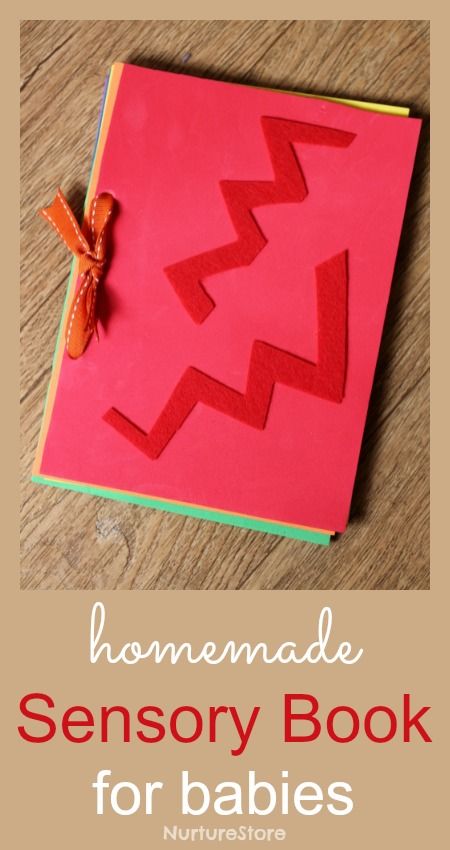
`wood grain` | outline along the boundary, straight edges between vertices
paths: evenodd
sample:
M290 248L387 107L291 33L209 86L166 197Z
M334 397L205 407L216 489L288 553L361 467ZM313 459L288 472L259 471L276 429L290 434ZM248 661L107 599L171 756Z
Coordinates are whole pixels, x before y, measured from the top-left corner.
M21 588L29 589L424 589L429 587L429 391L428 174L429 34L427 21L24 21L21 28L22 63L21 68L21 239L21 339L22 527ZM104 75L112 61L128 61L159 68L236 81L411 106L413 114L425 119L397 264L357 478L349 528L329 549L31 484L30 476L68 273L66 248L50 237L35 211L50 201L56 186L63 182L76 211L80 213L88 177Z

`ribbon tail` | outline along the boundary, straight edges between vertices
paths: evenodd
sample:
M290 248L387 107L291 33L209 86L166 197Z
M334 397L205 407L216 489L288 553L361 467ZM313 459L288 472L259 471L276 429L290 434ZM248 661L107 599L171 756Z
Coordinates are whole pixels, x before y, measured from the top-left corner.
M96 312L97 289L99 281L93 277L87 291L86 301L87 315L85 327L86 333L94 333L99 342L98 323Z
M76 359L83 354L91 338L95 328L96 323L95 316L95 297L93 297L93 288L95 285L91 272L89 271L81 275L81 283L73 299L69 312L66 333L66 347L68 354L72 359Z
M59 188L51 205L40 210L39 214L51 224L67 247L77 258L89 250L89 243L83 234L71 209L61 190Z

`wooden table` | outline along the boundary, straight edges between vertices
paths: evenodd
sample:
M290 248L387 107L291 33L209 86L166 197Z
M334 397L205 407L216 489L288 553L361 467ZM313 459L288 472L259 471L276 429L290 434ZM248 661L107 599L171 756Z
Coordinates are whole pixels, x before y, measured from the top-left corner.
M422 134L396 270L357 479L349 528L329 549L31 484L30 475L68 274L68 253L36 216L37 208L50 202L56 187L61 183L80 214L87 182L105 70L117 60L233 81L412 106L412 114L427 119L429 104L428 22L420 21L28 21L22 23L22 185L21 208L22 260L22 533L21 588L32 589L423 589L429 587L429 457L428 122Z

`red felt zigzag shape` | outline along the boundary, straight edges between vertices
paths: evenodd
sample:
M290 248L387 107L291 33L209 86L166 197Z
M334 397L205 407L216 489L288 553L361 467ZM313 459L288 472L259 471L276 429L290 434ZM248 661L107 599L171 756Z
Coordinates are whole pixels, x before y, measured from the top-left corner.
M251 211L260 206L291 202L301 202L306 198L308 191L301 167L293 147L294 143L302 143L347 148L355 138L355 134L338 129L284 119L262 116L261 122L274 173L274 181L249 181L227 180L220 181L220 188L238 237L236 241L188 258L165 268L165 273L185 308L195 322L201 324L216 306L202 284L204 278L233 268L250 265L266 244L267 240L258 225Z
M263 429L266 423L274 387L277 382L298 390L313 394L328 401L341 402L344 394L347 348L347 252L342 252L316 267L318 342L318 358L316 364L261 341L255 341L252 348L245 394L241 393L191 366L187 368L158 419L148 434L113 407L104 416L104 420L152 460L158 457L199 402L255 428Z

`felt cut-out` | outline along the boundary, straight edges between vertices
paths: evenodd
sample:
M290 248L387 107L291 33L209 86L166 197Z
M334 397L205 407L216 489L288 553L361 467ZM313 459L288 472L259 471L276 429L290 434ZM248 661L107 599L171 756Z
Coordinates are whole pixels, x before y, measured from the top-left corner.
M293 147L294 143L348 148L355 137L354 133L320 125L262 116L261 124L270 157L274 175L273 181L261 181L221 180L219 186L238 237L236 241L191 257L165 268L165 272L178 296L194 321L201 324L214 308L214 301L204 288L203 280L214 274L250 264L264 247L267 240L252 214L252 210L261 206L285 203L301 202L307 197L308 190L299 160Z
M333 402L341 402L344 394L347 341L347 295L348 281L346 252L341 253L316 267L318 346L318 358L317 365L262 341L255 341L252 350L245 393L241 393L191 366L186 370L164 409L150 432L146 434L118 410L111 408L104 416L105 421L152 460L158 457L198 403L205 405L255 428L264 429L269 411L274 387L277 382Z

